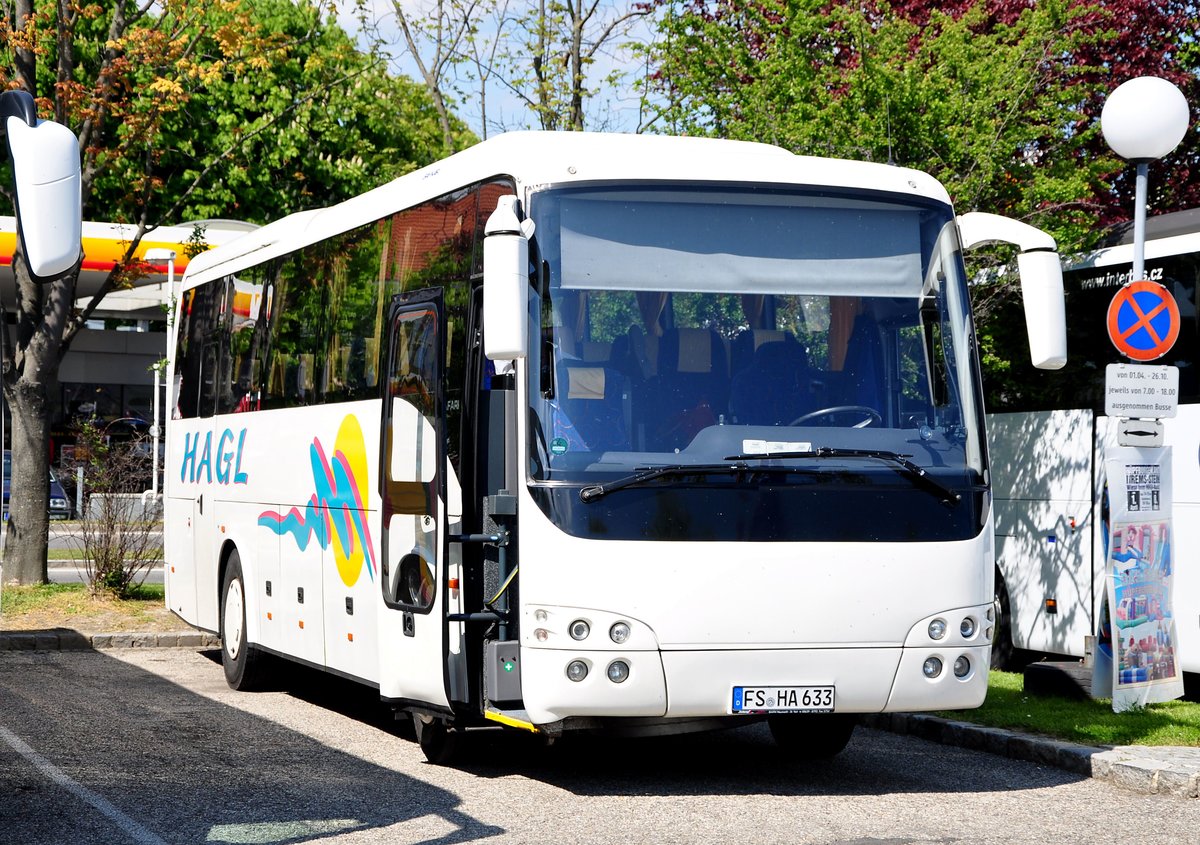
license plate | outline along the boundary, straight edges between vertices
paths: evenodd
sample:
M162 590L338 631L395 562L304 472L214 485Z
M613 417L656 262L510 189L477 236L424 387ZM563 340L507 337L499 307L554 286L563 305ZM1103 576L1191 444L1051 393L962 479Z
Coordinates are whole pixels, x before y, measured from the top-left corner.
M835 703L835 686L734 686L732 696L731 714L760 713L817 712L833 712Z

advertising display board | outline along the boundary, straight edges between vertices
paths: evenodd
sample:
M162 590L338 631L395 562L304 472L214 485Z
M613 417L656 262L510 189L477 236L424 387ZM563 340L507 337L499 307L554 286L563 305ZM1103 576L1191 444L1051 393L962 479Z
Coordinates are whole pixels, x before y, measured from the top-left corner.
M1182 672L1175 652L1178 641L1172 603L1173 570L1170 448L1119 447L1109 450L1105 466L1108 499L1106 535L1106 594L1097 618L1097 647L1092 690L1096 697L1111 697L1115 712L1178 698L1183 694Z

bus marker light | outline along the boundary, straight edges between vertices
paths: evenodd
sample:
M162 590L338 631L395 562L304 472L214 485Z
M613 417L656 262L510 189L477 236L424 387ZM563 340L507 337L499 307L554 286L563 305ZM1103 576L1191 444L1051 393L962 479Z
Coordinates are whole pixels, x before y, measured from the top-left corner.
M567 677L572 681L579 682L585 679L588 673L588 667L586 663L580 660L574 660L568 664L566 671Z
M268 621L272 620L273 616L271 612L267 612L267 617Z
M935 640L940 640L946 635L946 625L945 621L939 618L931 621L928 627L928 633L930 637Z
M549 633L546 629L542 628L537 628L534 632L535 637L539 642L543 642L548 641Z
M631 632L630 626L626 622L620 621L613 624L610 630L610 638L614 643L621 644L627 641Z
M969 639L975 635L977 628L976 622L973 617L965 617L960 624L960 632L963 637Z
M304 629L304 621L299 619L298 624L300 629Z
M969 660L966 655L960 655L955 661L953 668L954 675L961 680L971 673L971 665Z
M926 677L932 679L936 678L941 674L943 665L941 659L937 657L929 657L924 662L923 667L923 672Z
M609 664L607 671L608 680L616 684L622 683L629 678L630 670L629 664L622 660L616 660Z
M570 636L575 640L580 641L586 638L590 633L590 626L588 622L579 618L570 624L569 630Z
M546 611L542 609L537 609L534 614L535 620L539 622L543 622L548 619L548 615Z
M352 632L348 632L347 634L347 638L349 642L353 642L354 640L354 636Z

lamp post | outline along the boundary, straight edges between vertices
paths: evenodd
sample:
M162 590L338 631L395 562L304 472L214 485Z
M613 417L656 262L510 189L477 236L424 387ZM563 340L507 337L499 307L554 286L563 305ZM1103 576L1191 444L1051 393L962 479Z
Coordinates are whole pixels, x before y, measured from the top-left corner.
M161 361L154 365L153 425L151 429L152 447L152 500L157 508L158 496L158 472L161 412L160 405ZM174 272L176 251L164 248L150 248L144 255L145 262L153 264L166 264L167 272L166 298L169 306L173 305L174 295ZM173 325L174 319L173 306L168 313L168 330ZM169 346L171 333L167 332L167 345ZM169 351L164 348L164 359Z
M1169 81L1156 77L1139 77L1121 84L1107 98L1101 114L1101 130L1111 150L1136 166L1136 191L1134 215L1134 256L1130 281L1141 281L1144 276L1145 224L1148 187L1148 166L1150 162L1166 156L1180 143L1186 133L1190 120L1188 104L1182 92Z

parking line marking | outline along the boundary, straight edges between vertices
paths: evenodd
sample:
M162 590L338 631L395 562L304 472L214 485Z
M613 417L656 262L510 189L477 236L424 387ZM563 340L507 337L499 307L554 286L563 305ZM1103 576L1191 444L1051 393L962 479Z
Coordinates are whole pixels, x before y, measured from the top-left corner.
M14 750L28 761L47 778L66 789L93 807L122 829L134 840L142 845L167 845L164 841L123 813L104 798L75 781L39 754L21 739L5 727L0 724L0 737Z

